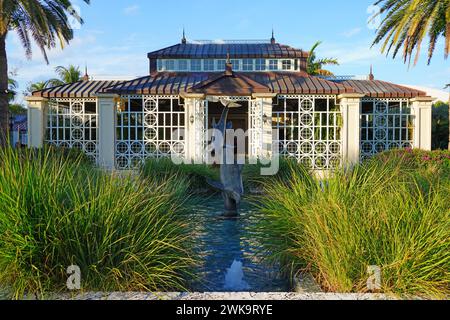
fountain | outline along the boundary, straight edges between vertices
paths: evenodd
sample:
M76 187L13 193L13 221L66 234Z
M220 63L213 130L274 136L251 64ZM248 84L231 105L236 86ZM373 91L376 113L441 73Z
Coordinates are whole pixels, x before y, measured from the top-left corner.
M228 270L226 275L225 276L225 282L224 289L227 290L235 291L235 292L247 290L249 289L249 285L247 283L244 279L243 265L241 261L234 260L233 264L231 266Z
M227 163L229 153L232 152L234 157L234 146L226 145L226 131L232 128L232 124L227 121L228 115L230 108L237 108L242 106L229 100L217 99L211 96L210 101L219 101L225 106L220 120L217 124L213 122L213 127L216 131L212 139L212 151L221 155L220 172L220 182L208 180L208 182L212 187L221 191L224 201L225 211L223 216L227 218L236 218L238 215L239 206L244 192L242 175L243 165L233 161L233 163Z

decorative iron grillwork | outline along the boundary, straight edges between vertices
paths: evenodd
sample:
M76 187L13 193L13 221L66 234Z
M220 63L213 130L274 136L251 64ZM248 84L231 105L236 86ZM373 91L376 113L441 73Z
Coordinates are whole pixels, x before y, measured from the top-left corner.
M81 150L90 158L96 162L98 155L98 150L97 123L98 115L96 99L50 99L47 117L46 143L55 146L65 148L73 148Z
M278 131L280 140L272 142L278 144L280 155L298 160L302 164L309 168L317 170L329 170L337 167L341 164L342 154L341 148L342 144L341 139L342 115L339 107L335 101L335 97L331 96L278 96L278 105L274 105L273 112L273 129Z
M364 99L362 103L361 128L361 160L369 158L378 153L394 149L413 148L413 134L414 126L408 99Z
M118 111L116 128L117 132L116 149L116 167L121 170L126 169L133 169L137 167L149 158L158 158L169 157L175 155L182 157L185 153L184 131L185 127L185 112L183 106L179 103L178 96L129 96L125 98L123 109Z

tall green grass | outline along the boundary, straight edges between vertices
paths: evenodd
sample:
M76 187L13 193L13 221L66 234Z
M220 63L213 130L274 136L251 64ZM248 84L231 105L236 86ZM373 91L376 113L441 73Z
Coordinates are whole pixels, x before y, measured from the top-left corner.
M192 255L191 227L183 206L186 198L187 182L179 177L169 177L163 182L150 178L144 179L102 173L85 162L82 157L71 157L51 149L43 151L15 151L9 148L0 149L0 286L8 289L14 298L20 298L28 294L37 294L41 297L48 293L65 291L67 277L66 270L69 265L78 265L81 270L81 290L88 291L159 291L183 290L192 276L191 271L195 261Z
M259 238L269 253L268 258L274 262L281 262L286 273L311 272L323 289L332 292L367 292L368 266L376 265L382 269L382 292L440 297L450 294L450 180L409 167L400 159L381 161L377 159L348 170L335 172L328 180L320 181L296 165L291 168L291 178L265 182L266 197L259 200L261 212L260 222L256 227Z
M195 165L193 164L183 164L177 165L169 158L163 158L159 159L148 159L140 170L141 176L159 181L164 181L169 177L175 176L185 180L188 184L190 193L210 188L207 183L207 179L218 180L220 179L220 174L219 169L220 168L204 164Z
M177 176L187 180L190 186L189 191L192 192L208 190L216 192L207 183L208 179L220 181L220 165L194 164L174 164L170 158L162 158L160 159L148 159L140 170L141 176L163 181L169 176ZM253 189L257 189L261 187L265 181L273 180L274 177L283 178L287 178L290 174L290 165L293 160L288 160L281 157L279 164L279 170L275 176L261 176L261 168L268 167L268 165L263 165L259 162L256 164L250 164L248 163L244 165L242 174L243 178L243 182L246 193L248 193Z

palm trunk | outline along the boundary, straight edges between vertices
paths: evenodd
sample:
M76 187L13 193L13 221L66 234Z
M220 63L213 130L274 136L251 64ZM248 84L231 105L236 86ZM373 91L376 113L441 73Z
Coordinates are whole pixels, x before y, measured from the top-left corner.
M9 140L9 112L8 89L8 70L6 48L6 33L0 35L0 147L6 146Z

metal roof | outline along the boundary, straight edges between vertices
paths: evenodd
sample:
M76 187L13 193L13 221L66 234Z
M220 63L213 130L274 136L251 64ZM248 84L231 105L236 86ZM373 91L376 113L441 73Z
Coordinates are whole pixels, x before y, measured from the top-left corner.
M207 58L226 59L228 53L231 58L284 58L288 59L307 58L309 54L302 50L293 48L289 46L276 43L203 43L182 43L152 52L148 53L148 57L151 59L170 59Z
M37 91L32 93L33 96L38 96L46 98L93 98L99 92L104 88L120 83L121 81L113 80L115 81L80 81L73 83L45 89L41 91Z
M239 95L248 95L255 93L268 92L282 94L332 94L351 93L355 90L340 84L297 72L284 73L278 72L238 73L234 73L232 77L228 77L221 73L178 73L160 72L147 77L121 83L103 90L103 92L122 94L159 94L163 95L184 93L203 92L210 94Z
M395 84L388 82L377 80L346 80L344 81L337 81L335 82L349 87L354 88L356 92L366 95L367 97L378 98L411 98L421 96L426 96L426 92L411 88Z
M207 94L228 95L250 95L254 93L268 92L278 94L325 94L360 93L372 98L411 98L421 96L426 96L426 92L378 80L357 80L335 81L326 80L318 77L310 76L303 72L265 72L243 73L235 72L230 76L220 73L185 73L162 72L129 81L82 81L57 87L45 89L41 91L33 92L33 96L38 96L46 98L93 98L98 93L165 95L177 95L181 93L195 93L202 92Z

